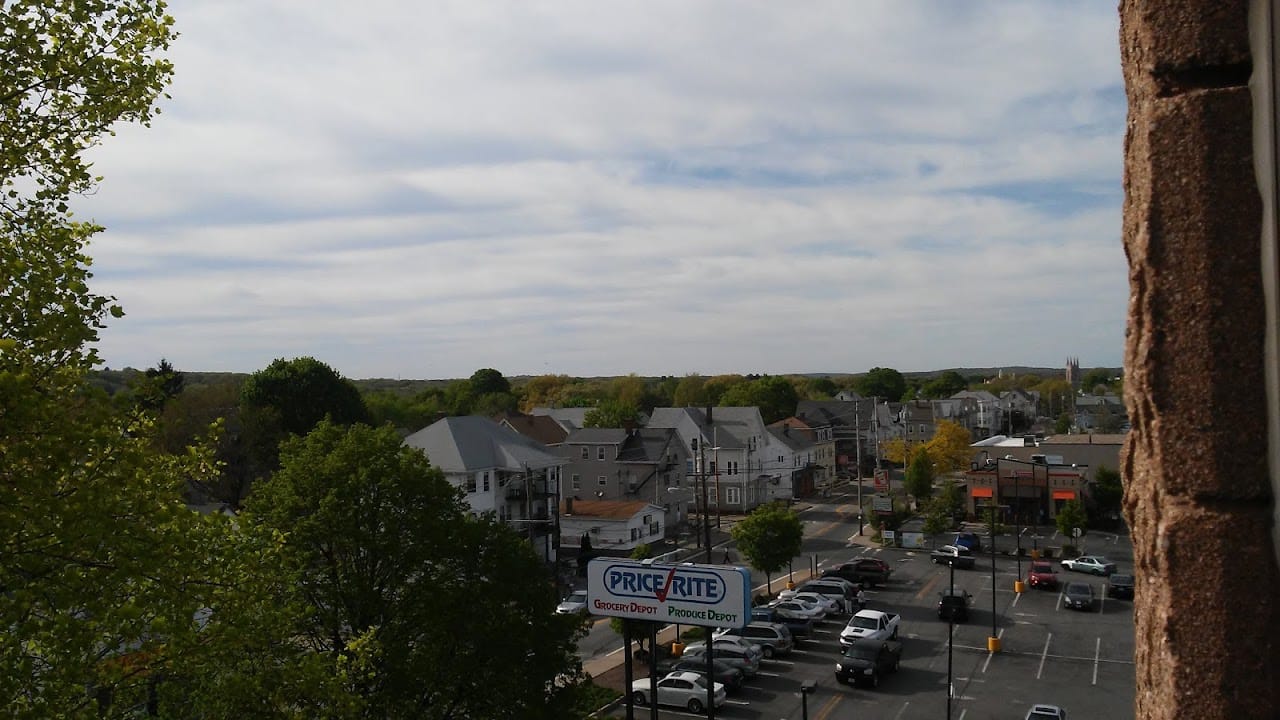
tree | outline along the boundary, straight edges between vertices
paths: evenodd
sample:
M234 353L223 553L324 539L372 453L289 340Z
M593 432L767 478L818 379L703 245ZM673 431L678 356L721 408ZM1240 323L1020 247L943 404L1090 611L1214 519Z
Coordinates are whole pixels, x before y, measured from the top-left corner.
M964 509L964 497L958 485L948 478L943 484L941 493L931 498L927 506L924 530L927 534L934 535L950 529L954 526L956 516Z
M1115 369L1098 367L1090 369L1084 373L1080 381L1080 387L1091 393L1095 392L1100 385L1104 389L1108 389L1114 379L1121 374L1119 369Z
M364 717L409 718L497 717L518 706L534 717L556 717L561 710L555 691L559 680L581 676L574 643L580 619L553 613L557 601L550 575L527 541L490 514L472 517L462 495L421 452L404 446L394 428L342 427L325 420L306 436L292 438L282 445L280 470L251 496L246 517L283 537L289 576L308 609L297 630L298 641L331 660L331 667L359 669L336 677L351 695L360 699Z
M1107 524L1117 522L1121 515L1124 489L1120 473L1101 464L1096 470L1092 496L1097 512L1097 519Z
M1079 500L1072 499L1066 502L1056 515L1055 522L1058 531L1067 538L1074 538L1074 529L1079 528L1082 536L1087 533L1087 515Z
M969 431L954 421L942 420L937 423L934 436L925 446L936 467L937 472L945 473L968 468L974 454Z
M329 366L311 357L302 357L291 360L277 359L266 368L253 373L246 381L242 389L242 402L249 407L274 409L278 413L283 431L297 435L305 435L322 420L327 417L340 424L348 424L368 422L368 413L358 389Z
M511 390L509 381L497 370L490 368L483 368L474 372L470 379L470 387L474 395L481 396L491 393L498 393L509 394Z
M639 424L639 410L633 405L624 401L611 400L602 402L600 406L586 412L584 418L584 428L618 428L633 427Z
M926 398L934 399L939 398L948 398L968 388L968 381L956 371L946 371L939 376L924 383L921 387L921 395Z
M798 515L780 502L773 502L758 507L743 520L732 527L730 533L740 554L755 569L766 574L767 592L771 592L771 575L786 566L800 551L803 538L803 527Z
M520 407L523 412L531 412L533 408L544 406L557 406L560 402L564 389L571 385L572 379L566 375L556 375L548 374L532 378L519 388L520 398Z
M935 475L934 462L928 449L922 446L915 451L905 474L904 488L919 504L931 497L933 492L933 482Z
M678 407L702 407L709 403L710 399L705 388L706 380L698 374L690 374L680 379L673 394L673 406Z
M706 380L703 386L707 404L714 405L722 405L721 399L724 394L733 387L749 381L746 377L736 374L726 374L711 377Z
M875 367L856 380L854 386L857 392L864 397L877 397L895 401L901 400L906 393L907 387L906 380L899 371L889 368Z
M175 371L173 367L166 359L162 358L156 367L147 369L135 390L141 405L148 410L157 410L163 407L167 402L180 394L185 386L185 374Z
M777 376L768 376L733 386L722 395L719 402L721 406L742 407L758 407L766 425L794 414L799 397L794 384L788 378Z

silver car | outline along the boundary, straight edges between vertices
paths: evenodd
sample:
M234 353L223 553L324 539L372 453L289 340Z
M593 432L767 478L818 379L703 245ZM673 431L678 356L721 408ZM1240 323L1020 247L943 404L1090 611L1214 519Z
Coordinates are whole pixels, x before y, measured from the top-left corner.
M714 647L713 659L722 661L731 666L742 670L745 677L754 677L758 672L763 654L757 645L755 651L734 643L721 643L717 642ZM703 642L685 647L681 658L695 661L701 659L705 662L706 652L706 647Z
M794 637L784 624L764 622L752 622L742 628L727 629L716 632L716 640L735 637L760 645L764 658L789 655L795 647Z

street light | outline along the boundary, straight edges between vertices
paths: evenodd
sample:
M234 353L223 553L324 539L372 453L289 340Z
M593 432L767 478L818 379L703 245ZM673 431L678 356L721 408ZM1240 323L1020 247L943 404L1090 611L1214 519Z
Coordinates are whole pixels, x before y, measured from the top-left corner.
M946 714L947 720L951 720L951 715L953 691L953 640L954 634L955 612L953 608L948 620L949 633L948 638L947 688L947 710ZM951 561L950 566L950 588L949 592L951 596L955 596L954 585L955 563Z
M990 509L990 520L991 520L989 537L991 546L991 577L992 599L992 630L988 640L988 651L993 654L1000 651L1000 640L997 634L996 593L996 563L995 540L996 505L994 503ZM997 463L997 490L999 483L999 472Z

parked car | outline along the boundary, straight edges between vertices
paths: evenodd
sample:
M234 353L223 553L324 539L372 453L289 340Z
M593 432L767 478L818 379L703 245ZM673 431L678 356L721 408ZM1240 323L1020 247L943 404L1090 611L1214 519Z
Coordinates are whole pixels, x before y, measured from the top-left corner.
M940 593L937 611L939 619L959 623L967 622L969 608L972 603L972 596L966 591L962 590L957 592L947 593Z
M812 620L794 617L773 607L754 607L751 611L751 621L778 623L785 625L794 637L812 637L815 624Z
M971 550L962 546L944 545L932 551L931 558L934 564L947 564L956 568L969 569L975 567L975 558Z
M556 609L556 613L561 614L587 613L587 592L583 590L573 592L557 605Z
M828 597L837 604L838 612L851 614L858 605L857 595L858 591L856 587L840 578L836 577L830 577L817 580L809 581L800 586L799 591L818 593Z
M774 601L768 606L794 617L803 618L818 622L824 620L827 613L825 606L820 606L814 603L792 597L794 598Z
M704 677L694 672L675 672L657 681L657 704L681 707L686 708L690 713L700 714L704 712L708 695L708 688ZM650 698L650 678L645 678L632 682L631 693L633 702L638 705L647 705ZM721 706L727 697L725 687L719 683L712 685L712 697L715 708Z
M715 682L719 683L725 686L727 692L735 692L741 688L744 682L745 674L741 668L732 665L717 657L713 659L712 665ZM669 658L658 663L658 670L664 676L676 672L694 672L705 678L706 674L706 661L704 657L699 660L682 657L676 658Z
M1134 576L1126 574L1111 574L1108 579L1106 592L1108 597L1118 598L1133 599L1134 595Z
M763 656L762 652L753 652L747 651L737 646L717 644L714 648L713 661L719 661L741 670L746 678L752 678L758 673L760 666L760 661ZM684 649L681 659L706 664L706 646L702 642L688 646Z
M1061 561L1062 566L1072 571L1087 572L1102 576L1109 575L1117 570L1116 564L1101 556L1082 556Z
M1067 715L1065 710L1057 706L1042 704L1035 704L1026 714L1024 720L1067 720Z
M978 534L971 532L958 532L956 535L952 544L958 546L965 547L975 554L980 553L982 548L981 538Z
M793 636L785 625L774 623L752 622L744 627L718 630L715 634L716 639L737 637L760 646L764 657L769 658L788 655L794 650L795 644Z
M881 675L895 672L899 669L902 643L882 640L870 640L864 639L855 641L844 649L836 664L836 680L841 683L865 684L873 688L878 687Z
M839 603L833 597L814 592L804 591L794 591L791 597L791 599L814 603L823 609L828 614L833 614L839 612ZM854 593L860 593L860 589L855 589Z
M1074 609L1093 610L1095 599L1093 588L1089 583L1067 583L1063 591L1064 603L1066 607Z
M887 562L874 558L860 558L823 570L822 578L837 577L858 585L874 586L886 583L893 571Z
M1059 585L1058 577L1055 569L1050 562L1033 561L1028 571L1028 584L1032 587L1057 589Z

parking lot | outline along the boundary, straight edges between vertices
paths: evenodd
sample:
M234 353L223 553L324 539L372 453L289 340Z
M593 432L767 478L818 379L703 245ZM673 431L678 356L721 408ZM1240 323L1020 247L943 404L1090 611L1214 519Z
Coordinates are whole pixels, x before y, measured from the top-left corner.
M1013 557L998 555L995 560L995 591L992 595L992 557L980 554L975 570L955 570L955 586L973 595L968 622L955 625L951 646L952 718L971 720L987 718L1021 718L1034 702L1064 706L1072 717L1131 717L1134 694L1134 637L1131 601L1106 598L1106 578L1058 570L1061 581L1089 582L1099 598L1092 612L1065 609L1058 591L1031 588L1019 595L1013 591L1018 566ZM763 661L760 673L715 713L720 718L801 718L800 685L815 682L816 688L807 698L808 718L946 718L948 665L948 624L937 619L938 592L948 589L950 568L931 563L928 552L870 548L854 545L814 558L824 566L865 554L889 561L895 570L889 585L868 591L869 607L901 613L902 664L898 673L886 676L876 690L837 684L834 675L842 619L826 619L812 639L798 641L797 650L787 657ZM1108 555L1123 572L1132 569L1132 552L1126 538L1106 535L1090 539L1090 552ZM995 629L1002 650L992 655L986 646L993 629L993 596ZM662 707L660 717L695 717L686 711ZM635 717L648 717L651 709L637 707ZM621 706L612 715L625 717Z

